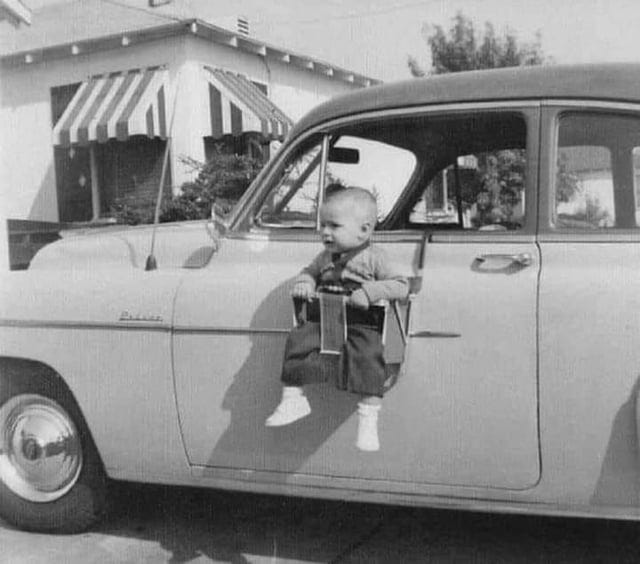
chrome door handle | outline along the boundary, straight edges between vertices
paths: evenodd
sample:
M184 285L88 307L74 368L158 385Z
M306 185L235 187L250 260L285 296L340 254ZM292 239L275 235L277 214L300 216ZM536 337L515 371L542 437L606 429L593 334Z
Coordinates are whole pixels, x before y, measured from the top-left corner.
M477 256L476 259L479 262L484 262L488 260L507 260L513 263L515 263L521 266L528 266L532 264L533 260L531 254L527 253L521 253L517 254L485 254Z

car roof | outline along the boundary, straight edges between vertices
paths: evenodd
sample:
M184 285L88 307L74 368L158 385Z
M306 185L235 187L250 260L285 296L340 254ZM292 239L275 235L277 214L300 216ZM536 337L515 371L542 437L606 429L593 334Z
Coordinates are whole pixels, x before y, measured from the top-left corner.
M333 98L313 109L296 124L291 132L290 139L305 130L332 119L369 111L446 103L479 102L533 99L584 99L640 102L640 63L620 63L613 64L548 65L459 72L402 81L375 86Z

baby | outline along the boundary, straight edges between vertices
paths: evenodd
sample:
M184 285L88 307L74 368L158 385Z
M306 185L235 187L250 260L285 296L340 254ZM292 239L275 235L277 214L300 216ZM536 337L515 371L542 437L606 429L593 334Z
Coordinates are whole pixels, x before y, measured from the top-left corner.
M340 360L343 377L338 378L337 387L359 395L357 448L367 451L379 450L377 422L386 379L381 336L369 311L369 306L381 300L394 300L407 298L408 280L394 271L382 250L371 245L370 241L377 219L376 200L371 193L361 188L332 187L327 188L326 198L320 210L321 234L324 250L295 278L292 297L310 300L318 292L341 289L347 294L347 316L350 321ZM281 380L284 386L280 403L265 424L271 427L287 425L308 415L312 411L303 390L304 385L325 380L327 371L320 353L320 322L307 321L292 330L286 343Z

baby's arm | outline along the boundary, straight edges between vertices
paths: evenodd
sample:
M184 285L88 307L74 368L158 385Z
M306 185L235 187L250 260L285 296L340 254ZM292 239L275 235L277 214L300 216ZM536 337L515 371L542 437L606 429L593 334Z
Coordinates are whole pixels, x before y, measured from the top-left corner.
M309 300L315 295L315 282L307 280L297 280L294 285L291 295L295 298L299 298Z
M292 291L292 298L310 299L314 297L317 284L317 280L321 272L322 256L322 252L307 267L306 266L294 280L294 285Z
M384 253L378 249L376 253L372 258L374 273L374 280L363 283L362 290L368 299L369 303L374 303L380 300L401 300L407 298L409 291L409 284L408 279L397 271Z

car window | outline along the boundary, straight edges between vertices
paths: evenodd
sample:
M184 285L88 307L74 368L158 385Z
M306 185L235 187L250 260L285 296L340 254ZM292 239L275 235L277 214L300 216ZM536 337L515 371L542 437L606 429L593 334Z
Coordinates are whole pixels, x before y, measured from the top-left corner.
M640 120L624 115L590 114L569 113L560 117L558 127L558 141L555 178L555 204L553 220L555 229L605 230L615 228L633 228L638 226L638 191L636 178L639 168L637 164L640 141Z
M527 129L524 117L513 113L492 112L441 118L428 123L429 132L425 158L427 173L417 198L408 215L408 226L426 228L432 231L451 228L458 230L503 231L519 230L524 226L527 159L526 139Z
M378 205L378 230L394 230L405 229L516 230L523 227L525 215L525 190L527 163L527 129L525 117L518 112L493 110L467 113L391 116L355 122L309 138L285 158L274 177L272 185L254 217L254 225L273 228L315 228L321 181L327 186L334 183L365 188L375 195ZM327 156L322 158L323 135L327 136ZM327 167L321 175L323 161Z
M416 157L408 150L383 142L366 139L352 135L342 135L333 146L337 149L349 149L358 153L358 162L339 162L330 158L327 167L327 175L328 183L336 183L346 186L358 186L369 190L376 198L378 209L378 220L383 221L396 203L407 184L416 166Z
M263 226L276 227L291 227L314 228L316 224L316 216L320 175L321 154L322 138L316 137L304 145L291 155L283 168L276 183L268 193L267 197L256 217L256 223Z
M378 205L378 217L382 222L397 202L416 166L416 158L409 150L378 140L366 138L363 133L357 131L352 134L346 135L336 132L331 138L325 176L325 186L336 183L349 187L357 186L369 190L376 198ZM315 228L320 178L322 138L317 137L303 148L292 154L283 167L281 173L256 217L256 223L261 226Z
M515 230L523 227L525 214L525 180L526 150L518 148L495 151L479 151L475 153L457 156L454 165L450 165L438 172L429 183L411 212L409 220L411 224L424 224L434 228L450 226L467 230L492 230L496 231Z

